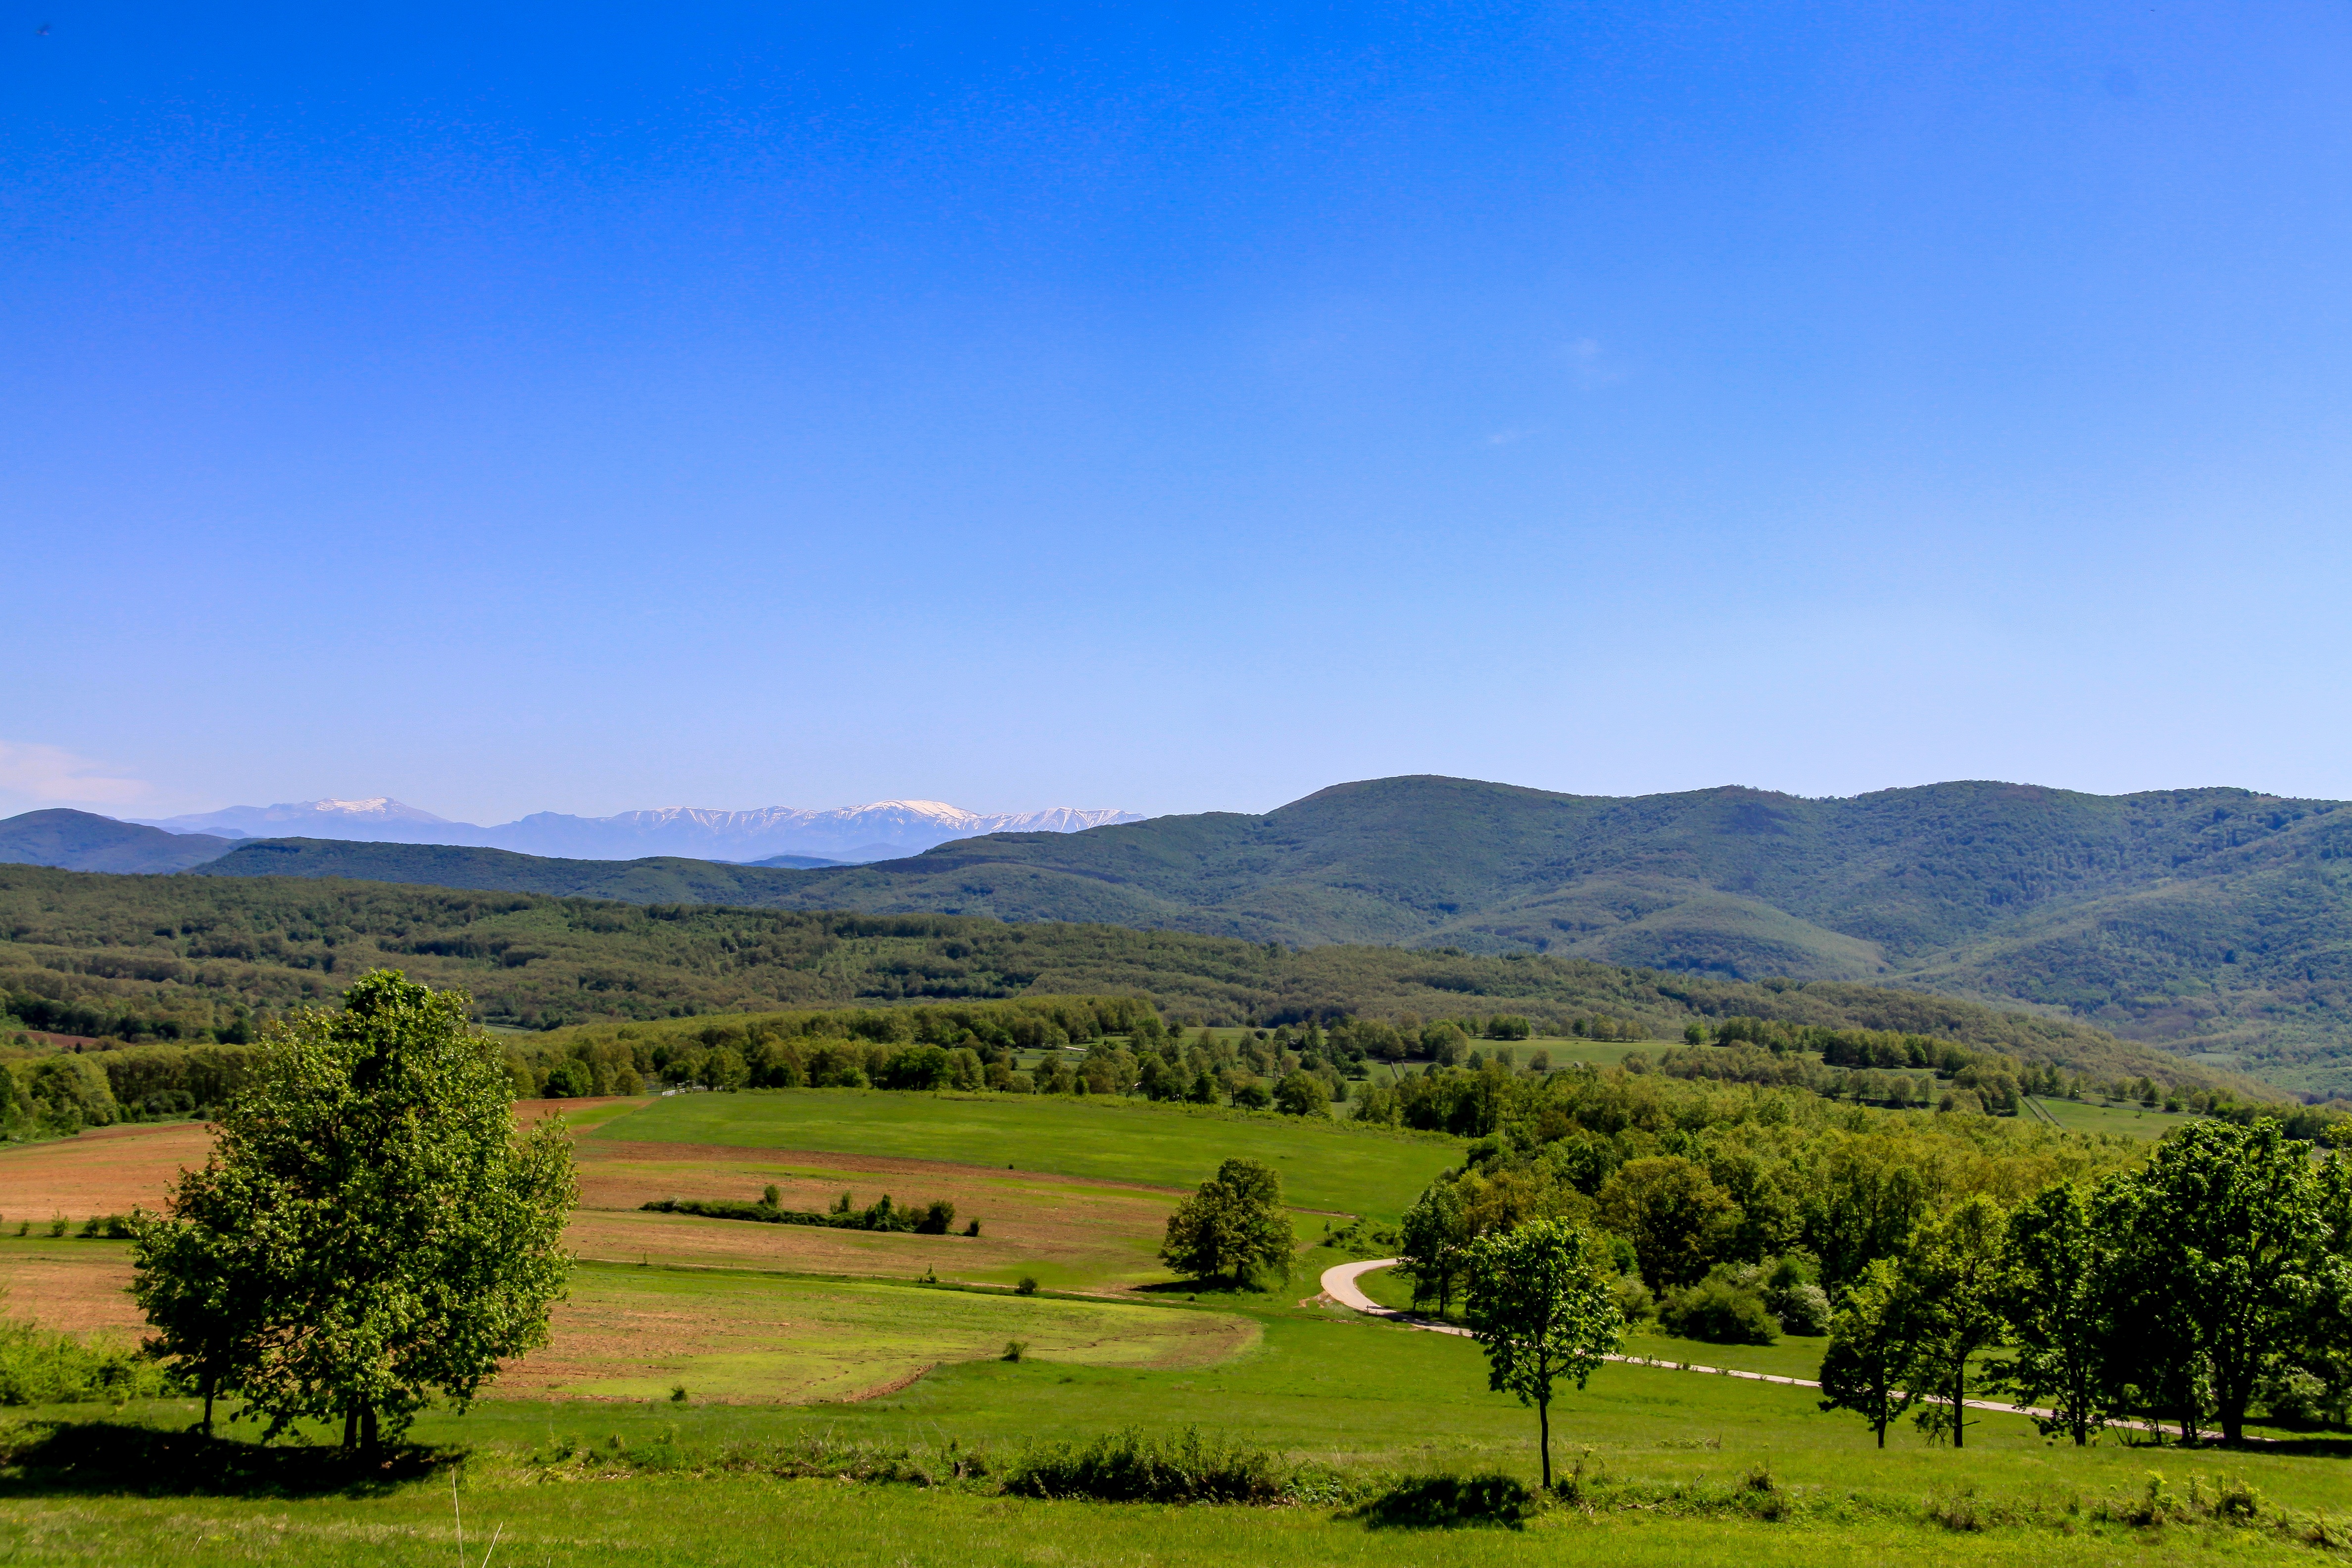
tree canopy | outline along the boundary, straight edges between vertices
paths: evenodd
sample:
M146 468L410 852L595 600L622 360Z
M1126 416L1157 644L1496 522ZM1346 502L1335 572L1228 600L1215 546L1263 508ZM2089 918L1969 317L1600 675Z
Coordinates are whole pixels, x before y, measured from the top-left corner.
M468 1028L463 994L431 991L390 970L363 975L336 1011L304 1014L268 1038L254 1079L222 1109L215 1151L204 1169L184 1174L163 1215L141 1215L135 1240L135 1294L158 1331L158 1345L207 1390L236 1394L278 1433L298 1417L342 1417L346 1445L373 1449L436 1394L467 1402L503 1360L545 1343L549 1306L562 1292L569 1264L558 1243L575 1189L567 1141L552 1121L518 1137L511 1123L509 1079L499 1049Z
M1202 1280L1226 1279L1240 1286L1255 1272L1286 1277L1297 1247L1290 1215L1283 1205L1280 1174L1255 1160L1238 1158L1224 1160L1216 1173L1179 1204L1168 1222L1160 1258L1181 1275Z

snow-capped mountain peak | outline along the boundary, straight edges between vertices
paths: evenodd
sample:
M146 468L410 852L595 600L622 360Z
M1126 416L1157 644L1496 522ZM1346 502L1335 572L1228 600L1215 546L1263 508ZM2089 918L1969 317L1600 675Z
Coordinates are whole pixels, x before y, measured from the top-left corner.
M1071 832L1140 819L1135 813L1063 806L1025 813L979 814L943 802L900 798L825 810L773 806L740 810L684 806L642 809L598 818L540 812L494 827L453 822L384 796L235 807L149 823L177 833L207 833L231 837L301 837L487 847L553 857L607 859L665 856L747 861L782 855L860 860L918 853L942 842L999 832Z
M311 801L281 803L267 806L236 806L218 811L157 820L145 824L176 833L204 833L235 837L293 837L310 835L357 839L379 836L364 830L389 825L466 826L383 795L352 799L328 797Z

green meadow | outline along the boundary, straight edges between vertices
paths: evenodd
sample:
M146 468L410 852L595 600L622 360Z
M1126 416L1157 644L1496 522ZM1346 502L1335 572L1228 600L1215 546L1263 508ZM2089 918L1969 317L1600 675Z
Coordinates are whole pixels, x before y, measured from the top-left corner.
M818 1279L743 1270L583 1263L575 1269L568 1305L574 1352L559 1345L525 1366L551 1394L595 1399L664 1400L679 1387L704 1401L794 1405L858 1398L939 1366L998 1357L1014 1341L1037 1362L1099 1366L1193 1364L1229 1357L1256 1339L1257 1324L1231 1313L1165 1311L1147 1304L947 1289L918 1289L855 1280ZM616 1369L594 1352L600 1340L649 1316L677 1324L651 1364Z
M1522 1522L1435 1529L1366 1513L1365 1504L1411 1478L1537 1475L1534 1412L1491 1389L1475 1344L1317 1304L1316 1277L1339 1256L1307 1247L1287 1289L1257 1295L1160 1282L1122 1289L1097 1269L1085 1292L963 1288L772 1267L590 1262L576 1267L552 1345L516 1365L467 1410L430 1410L411 1435L434 1457L404 1472L353 1475L320 1428L261 1449L249 1425L199 1448L187 1401L21 1408L0 1415L0 1564L454 1564L461 1509L468 1568L541 1565L1139 1563L1288 1564L2104 1563L2324 1562L2352 1534L2351 1446L2333 1438L2204 1450L2116 1431L2087 1449L2047 1441L2020 1415L1982 1414L1958 1451L1900 1423L1881 1450L1858 1417L1820 1410L1816 1391L1654 1366L1607 1364L1553 1406L1554 1458L1577 1489ZM763 1151L946 1162L1004 1181L1190 1185L1234 1153L1274 1163L1299 1205L1392 1218L1464 1149L1460 1141L1127 1101L781 1089L594 1105L570 1116L591 1173L670 1148L749 1191ZM1220 1434L1271 1448L1323 1482L1278 1507L1138 1505L1000 1496L997 1479L1031 1447L1129 1430ZM1715 1346L1642 1330L1623 1348L1658 1360L1811 1377L1825 1342L1785 1337L1773 1346ZM2261 1500L2254 1526L2120 1522L2150 1494L2211 1497L2224 1477ZM626 1209L601 1211L618 1220L758 1247L827 1236ZM43 1250L121 1270L121 1243L48 1243ZM1364 1280L1376 1300L1408 1304L1410 1285L1389 1270ZM947 1248L957 1238L870 1237Z
M2093 1519L2097 1502L2143 1494L2155 1470L2177 1489L2225 1472L2253 1484L2270 1508L2344 1512L2348 1503L2339 1458L2259 1451L2222 1455L2109 1443L2083 1450L2047 1445L2021 1417L1987 1415L1960 1453L1899 1428L1881 1453L1858 1420L1817 1410L1811 1391L1651 1368L1608 1365L1555 1407L1555 1448L1611 1505L1552 1510L1519 1529L1376 1529L1340 1500L1284 1508L1154 1507L1013 1500L944 1478L931 1487L780 1479L769 1456L863 1444L997 1463L1035 1437L1190 1426L1238 1434L1349 1471L1533 1473L1533 1414L1486 1389L1483 1358L1469 1342L1255 1297L1135 1309L1176 1319L1247 1317L1259 1331L1217 1362L1167 1368L1024 1358L954 1363L885 1395L848 1404L496 1400L425 1419L415 1436L465 1456L458 1500L474 1556L498 1533L498 1562L528 1564L833 1563L1646 1563L1668 1559L1775 1563L1899 1561L2006 1563L2311 1561L2312 1549L2268 1532L2196 1527L2137 1530ZM129 1466L150 1433L184 1425L190 1406L156 1404L107 1416L122 1464L45 1473L36 1449L0 1476L0 1561L15 1563L448 1563L456 1552L446 1475L306 1490L278 1479L186 1491ZM901 1288L908 1321L945 1305L945 1295ZM773 1306L787 1313L804 1287L777 1280ZM1930 1522L1927 1504L1989 1529ZM87 1411L54 1408L30 1416L88 1421ZM990 1310L1036 1304L973 1296Z
M1438 1173L1460 1162L1463 1141L1434 1134L1386 1132L1260 1113L1187 1108L1125 1099L904 1093L857 1089L783 1089L671 1096L599 1124L588 1136L621 1140L838 1152L1001 1167L1190 1189L1234 1154L1260 1159L1283 1174L1287 1200L1298 1207L1394 1220Z
M2049 1113L2050 1119L2065 1131L2097 1133L2113 1133L2152 1142L2195 1118L2186 1112L2170 1112L2128 1104L2100 1104L2037 1096L2032 1103Z

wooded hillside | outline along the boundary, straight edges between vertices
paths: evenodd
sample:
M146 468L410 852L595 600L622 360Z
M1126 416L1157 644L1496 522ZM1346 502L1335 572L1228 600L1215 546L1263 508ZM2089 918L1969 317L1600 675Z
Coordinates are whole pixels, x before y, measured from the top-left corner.
M486 1022L529 1027L796 1006L1054 994L1141 994L1181 1021L1267 1024L1336 1016L1450 1017L1474 1008L1526 1015L1549 1031L1608 1018L1651 1038L1679 1039L1689 1022L1739 1016L1932 1034L2106 1078L2147 1076L2181 1086L2227 1081L2228 1077L2060 1018L2000 1011L1961 1000L1851 984L1746 983L1547 957L1332 944L1294 952L1277 944L1102 925L1002 922L971 916L882 917L545 898L334 880L118 876L0 867L0 980L20 1027L127 1039L236 1037L269 1014L332 998L366 968L394 964L436 986L467 986Z

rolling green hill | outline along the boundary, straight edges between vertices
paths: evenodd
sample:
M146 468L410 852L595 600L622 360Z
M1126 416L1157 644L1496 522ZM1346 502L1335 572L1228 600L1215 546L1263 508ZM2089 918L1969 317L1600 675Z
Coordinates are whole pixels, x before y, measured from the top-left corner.
M21 863L84 870L131 873L173 873L217 858L233 845L232 839L203 834L177 835L157 828L68 809L44 809L0 820L0 863Z
M112 876L0 865L0 1003L34 1028L129 1039L244 1035L256 1018L332 997L366 968L395 964L431 984L470 989L486 1022L526 1027L809 1005L1052 994L1143 994L1188 1022L1268 1024L1342 1013L1394 1019L1516 1012L1559 1034L1578 1018L1627 1019L1655 1039L1677 1039L1690 1021L1741 1016L1932 1034L2106 1078L2148 1076L2171 1084L2249 1084L2067 1020L1853 983L1759 983L1618 967L1570 958L1330 943L1302 950L1223 937L1094 924L1002 922L971 916L876 916L617 902L319 879Z
M2054 1012L2305 1093L2352 1093L2352 813L2340 802L2292 800L2223 787L2109 797L1997 783L1954 783L1823 801L1733 788L1629 799L1574 796L1471 781L1414 776L1338 785L1263 816L1172 816L1078 833L994 835L875 865L796 872L679 861L553 862L485 851L297 842L241 847L203 870L356 876L631 899L1104 922L1299 945L1346 942L1534 952L1737 979L1872 980Z

